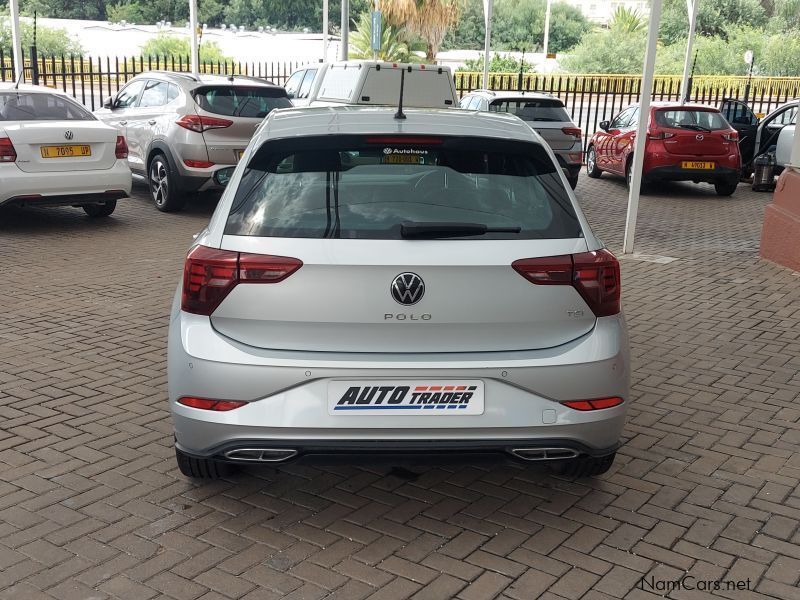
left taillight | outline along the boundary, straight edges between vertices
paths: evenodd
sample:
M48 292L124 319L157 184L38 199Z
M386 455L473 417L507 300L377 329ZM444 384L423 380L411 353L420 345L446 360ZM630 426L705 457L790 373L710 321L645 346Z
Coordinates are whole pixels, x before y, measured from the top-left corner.
M562 127L561 132L567 135L573 137L577 140L582 140L582 129L575 127Z
M9 137L0 137L0 163L5 162L15 162L17 158L16 152L12 142Z
M606 249L596 251L567 255L521 259L511 264L513 268L532 283L539 285L572 285L581 296L597 317L614 315L621 311L621 287L619 262L613 254Z
M606 409L621 405L625 401L620 397L607 397L603 398L600 398L588 400L580 400L562 401L561 404L578 411L589 411Z
M196 246L189 253L185 261L182 292L182 310L194 314L211 315L236 285L240 283L276 283L284 280L301 267L303 262L295 258L253 254Z
M116 140L115 151L115 155L117 159L126 159L128 156L128 146L126 140L124 136L117 136Z

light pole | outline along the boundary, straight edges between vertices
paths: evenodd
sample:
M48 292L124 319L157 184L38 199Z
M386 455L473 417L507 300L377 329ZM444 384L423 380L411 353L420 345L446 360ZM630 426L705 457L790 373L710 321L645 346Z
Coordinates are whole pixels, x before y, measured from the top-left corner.
M493 0L484 0L485 32L485 50L484 59L483 82L483 89L489 89L489 76L490 54L491 32L491 27L493 4Z
M322 58L323 62L327 61L328 45L329 19L329 0L323 0L323 47Z
M24 70L24 58L22 53L21 40L21 36L19 20L19 5L18 0L10 0L10 8L11 30L13 58L16 79L19 79Z
M349 40L349 0L342 0L341 9L341 37L340 60L348 60Z
M190 39L191 47L191 55L190 59L191 63L191 70L193 75L198 76L199 72L199 53L198 34L197 29L198 25L197 12L197 0L189 0L190 14L190 29L191 35Z
M549 40L549 32L551 12L551 0L547 0L545 17L544 32L543 51L545 60L547 59Z
M690 93L689 78L690 80L690 65L693 42L695 34L698 9L700 0L686 0L689 19L689 29L681 88L681 94L683 102L688 102Z

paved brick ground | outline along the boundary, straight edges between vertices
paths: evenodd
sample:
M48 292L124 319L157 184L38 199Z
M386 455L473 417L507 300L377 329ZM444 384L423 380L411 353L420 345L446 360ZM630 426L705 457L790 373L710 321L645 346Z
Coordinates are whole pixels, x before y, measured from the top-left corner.
M165 344L167 312L185 248L210 215L214 198L205 198L181 215L161 215L148 205L141 190L108 221L90 221L74 208L0 212L0 598L179 600L303 598L450 599L641 599L659 596L642 589L640 580L673 580L689 573L698 580L750 580L750 591L719 592L725 598L800 598L800 374L800 277L756 257L763 207L770 197L741 187L732 199L717 199L707 186L674 185L642 199L639 251L678 258L667 265L626 258L624 293L634 352L634 399L624 445L612 473L596 480L565 481L538 469L433 468L414 474L386 469L288 467L244 472L228 481L198 485L183 478L175 468L165 397ZM626 202L621 181L605 178L599 181L581 180L578 191L592 224L612 248L619 249ZM670 593L680 599L705 598L710 593L684 590Z

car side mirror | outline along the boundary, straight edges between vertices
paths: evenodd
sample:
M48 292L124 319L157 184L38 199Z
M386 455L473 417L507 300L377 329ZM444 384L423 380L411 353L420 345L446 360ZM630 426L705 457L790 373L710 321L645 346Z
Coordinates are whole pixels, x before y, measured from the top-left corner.
M213 175L213 179L216 184L225 187L228 185L235 169L235 167L226 167L216 171Z
M104 100L103 104L103 108L109 109L113 109L114 100L113 96L109 96Z
M602 130L607 132L609 130L610 122L611 121L606 120L599 122L599 128Z

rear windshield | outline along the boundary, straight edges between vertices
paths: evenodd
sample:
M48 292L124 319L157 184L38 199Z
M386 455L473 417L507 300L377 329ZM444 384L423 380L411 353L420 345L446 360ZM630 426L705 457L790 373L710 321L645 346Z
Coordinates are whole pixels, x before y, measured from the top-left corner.
M553 99L529 99L521 98L519 99L496 100L490 104L489 110L493 112L501 112L514 114L523 120L535 122L569 122L571 119L564 106L559 100Z
M520 228L520 233L487 233L475 239L550 239L582 237L580 225L558 171L541 145L497 139L452 137L440 139L427 138L338 136L267 142L258 151L246 169L232 205L224 233L230 235L303 238L401 239L401 223L475 223L493 227Z
M0 121L18 121L59 120L70 121L89 120L93 121L97 119L88 111L75 102L67 98L53 94L45 93L30 93L19 91L0 91Z
M655 118L657 125L667 128L680 128L698 130L702 129L707 130L727 130L731 127L718 111L695 109L669 109L655 111Z
M218 115L252 118L264 118L272 109L292 107L292 105L283 88L232 86L208 86L196 89L193 93L196 102L204 110Z

